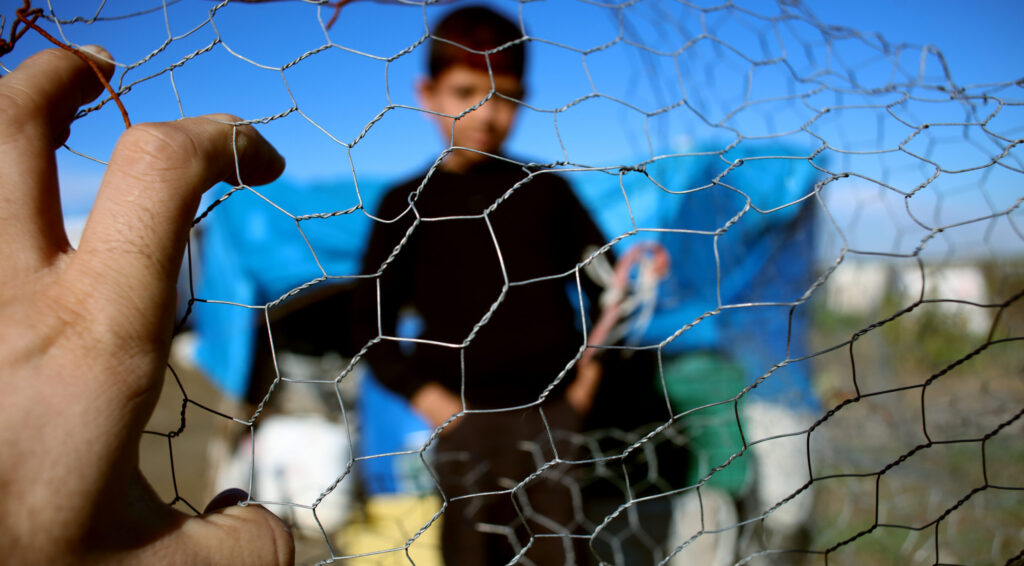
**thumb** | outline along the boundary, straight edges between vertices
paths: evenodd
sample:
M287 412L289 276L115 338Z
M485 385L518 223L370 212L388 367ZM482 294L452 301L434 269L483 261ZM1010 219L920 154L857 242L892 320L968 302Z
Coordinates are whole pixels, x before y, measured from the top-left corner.
M295 548L292 534L288 528L278 517L262 506L251 504L245 506L229 504L229 506L207 512L200 516L187 519L184 529L190 545L208 564L250 564L260 566L293 566L295 559ZM214 498L208 509L233 498L236 494L221 494Z

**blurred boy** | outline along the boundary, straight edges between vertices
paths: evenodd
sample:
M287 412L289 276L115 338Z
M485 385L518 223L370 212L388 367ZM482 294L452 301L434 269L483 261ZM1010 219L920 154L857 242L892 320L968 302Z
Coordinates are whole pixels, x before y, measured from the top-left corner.
M520 27L488 9L475 7L454 11L433 28L428 77L417 86L421 106L430 112L449 148L433 168L390 190L382 201L363 263L363 273L377 276L359 287L355 309L371 366L379 381L405 397L435 427L444 425L436 445L438 483L448 504L443 516L442 549L447 566L507 563L528 544L527 557L537 564L576 563L571 535L578 515L567 487L556 482L565 465L553 466L531 478L548 461L572 458L564 436L579 430L589 395L566 393L577 374L575 365L567 371L583 344L580 316L574 310L566 288L576 285L575 267L605 240L564 180L550 173L540 173L506 159L500 153L524 93L525 51ZM400 314L423 321L417 341L395 341ZM596 307L598 289L582 276L583 291ZM591 380L600 372L594 362L579 368Z

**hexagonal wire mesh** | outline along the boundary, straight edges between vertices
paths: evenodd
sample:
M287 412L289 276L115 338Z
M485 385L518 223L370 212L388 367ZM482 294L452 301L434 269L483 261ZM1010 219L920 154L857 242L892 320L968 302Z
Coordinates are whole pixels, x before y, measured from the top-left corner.
M267 187L221 187L201 207L183 274L181 336L198 336L198 351L188 350L185 338L162 402L173 409L154 421L145 469L172 503L194 509L215 483L239 483L298 527L300 561L368 564L439 563L438 533L454 506L514 505L514 521L478 524L475 530L506 542L503 562L533 563L532 548L553 539L578 563L1007 564L1021 561L1024 531L1024 392L1018 347L1022 336L1022 83L1006 66L1006 80L962 85L936 47L888 43L883 37L822 21L801 3L599 2L493 2L520 27L529 57L526 95L515 99L493 89L459 116L502 96L518 105L518 124L500 160L521 168L526 178L470 216L420 216L415 203L454 145L429 129L430 112L412 95L444 3L282 2L47 3L37 24L68 45L106 44L118 59L111 95L80 112L62 158L68 185L87 195L120 131L116 101L135 122L231 111L258 128L290 160L285 179ZM384 342L469 356L511 292L558 279L581 308L573 315L586 335L529 403L466 405L442 426L381 430L394 417L363 397L375 386L365 358ZM430 224L472 221L488 225L493 254L459 259L466 273L499 266L503 277L472 329L454 341L382 325L369 341L350 343L346 309L323 297L353 285L375 285ZM606 238L569 270L517 279L501 253L526 236L495 231L490 223L536 180L556 174L567 180ZM450 426L471 427L495 414L549 416L550 405L584 360L597 354L605 370L586 425L562 430L543 420L536 437L501 446L534 459L533 474L496 478L489 492L445 493L441 473L460 473L468 486L489 473L489 459L473 453L445 454L432 449ZM415 218L387 261L367 269L359 260L374 225L395 220L376 214L387 185L419 173L404 218ZM542 481L561 486L573 519L557 524L530 490ZM581 292L591 281L606 286L602 332ZM541 348L530 337L508 333L502 355L514 360ZM460 379L463 404L477 374L463 360ZM30 31L2 68L38 44ZM211 377L233 401L206 387L197 370ZM89 197L70 195L71 209L87 210ZM459 246L427 253L459 255Z

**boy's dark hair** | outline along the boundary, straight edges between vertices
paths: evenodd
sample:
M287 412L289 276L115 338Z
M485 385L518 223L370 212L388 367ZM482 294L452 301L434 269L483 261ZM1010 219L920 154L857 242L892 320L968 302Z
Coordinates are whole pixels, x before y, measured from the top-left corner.
M522 38L523 34L518 26L505 17L486 7L474 6L455 10L444 17L432 30L432 36L446 41L432 40L429 57L429 73L432 78L436 78L445 70L459 64L483 71L488 71L488 58L492 73L510 75L522 79L525 66L525 50L523 42L511 44L486 56L480 53L498 48Z

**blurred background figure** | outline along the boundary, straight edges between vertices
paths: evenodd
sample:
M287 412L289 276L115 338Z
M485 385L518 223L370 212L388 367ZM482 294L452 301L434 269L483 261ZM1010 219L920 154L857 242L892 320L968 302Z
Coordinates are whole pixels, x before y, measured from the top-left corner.
M812 500L810 490L790 501L785 500L809 485L805 434L820 406L811 387L811 367L800 359L807 354L810 310L804 299L815 278L814 207L803 198L812 193L819 173L800 157L800 149L776 144L750 144L724 153L710 140L688 150L692 155L659 159L640 172L628 172L619 179L590 178L595 181L579 190L589 204L622 202L615 196L624 191L629 195L632 216L637 226L670 226L676 231L639 234L644 243L634 246L659 250L669 268L656 276L640 267L632 270L631 282L639 302L618 325L624 345L646 347L660 344L661 365L652 367L653 390L663 390L675 415L681 415L678 431L689 451L687 471L677 487L689 487L682 496L671 498L673 524L667 551L702 531L727 530L704 535L675 555L672 563L732 564L739 552L803 543ZM595 216L607 235L630 231L629 216L606 204ZM750 529L728 528L739 521L767 514Z

